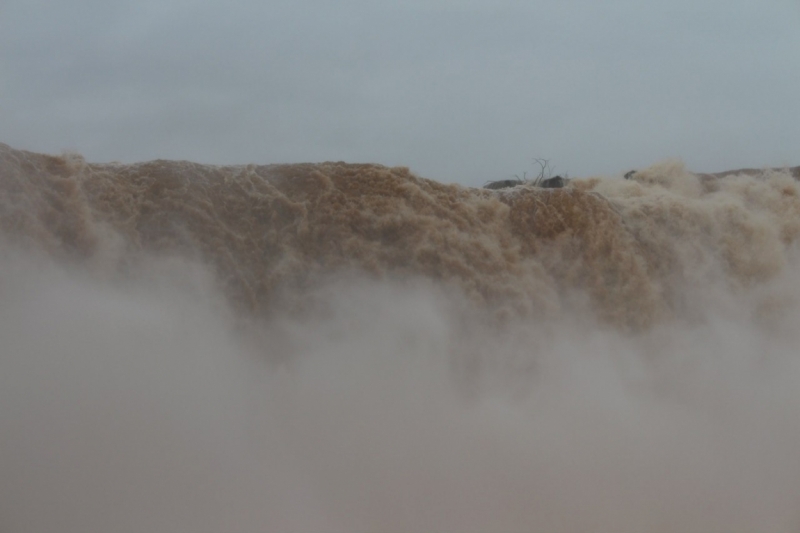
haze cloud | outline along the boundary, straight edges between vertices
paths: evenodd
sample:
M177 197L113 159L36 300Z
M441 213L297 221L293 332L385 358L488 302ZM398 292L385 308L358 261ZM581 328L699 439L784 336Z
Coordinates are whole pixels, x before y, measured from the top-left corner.
M615 174L675 155L697 171L797 164L795 146L800 130L793 113L800 76L792 60L800 42L797 30L800 13L793 2L675 2L659 6L625 2L416 2L393 8L366 2L193 3L189 2L36 2L4 1L0 23L0 142L38 151L78 150L90 160L188 159L212 163L268 163L331 160L406 165L428 178L474 185L530 170L532 157L549 157L560 171L574 175Z

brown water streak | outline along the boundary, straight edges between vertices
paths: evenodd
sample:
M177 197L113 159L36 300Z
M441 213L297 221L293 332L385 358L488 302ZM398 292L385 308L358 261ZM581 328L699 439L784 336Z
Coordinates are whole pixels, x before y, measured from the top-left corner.
M685 313L685 294L713 279L735 288L771 279L780 272L800 232L800 195L791 170L694 175L672 161L636 173L634 180L602 179L573 180L565 189L516 188L512 191L491 191L441 183L415 176L408 168L337 162L315 164L218 166L163 160L134 164L88 164L78 155L51 156L16 150L0 143L0 230L6 239L24 247L42 248L54 256L118 273L134 267L142 253L190 255L211 266L226 293L240 310L261 314L304 304L297 295L333 273L354 272L378 278L429 278L462 291L477 306L502 319L521 317L558 317L575 295L586 294L598 319L626 328L638 329Z

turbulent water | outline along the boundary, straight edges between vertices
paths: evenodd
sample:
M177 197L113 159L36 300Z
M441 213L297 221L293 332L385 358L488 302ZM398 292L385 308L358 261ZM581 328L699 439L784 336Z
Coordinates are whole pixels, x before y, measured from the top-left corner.
M639 171L631 178L574 179L562 190L525 186L496 191L440 184L399 168L339 163L220 167L164 160L137 164L88 164L78 155L47 156L0 146L0 530L11 532L271 531L800 532L800 298L800 192L798 168L698 175L671 161Z

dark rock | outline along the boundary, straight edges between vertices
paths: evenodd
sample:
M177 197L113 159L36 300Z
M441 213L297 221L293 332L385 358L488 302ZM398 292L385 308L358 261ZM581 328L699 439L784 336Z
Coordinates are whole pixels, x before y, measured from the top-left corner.
M483 188L495 190L498 189L510 188L515 187L524 183L522 180L514 179L507 180L492 181L486 184Z
M560 176L556 176L551 178L543 180L539 185L540 187L545 188L563 188L566 184L566 180Z

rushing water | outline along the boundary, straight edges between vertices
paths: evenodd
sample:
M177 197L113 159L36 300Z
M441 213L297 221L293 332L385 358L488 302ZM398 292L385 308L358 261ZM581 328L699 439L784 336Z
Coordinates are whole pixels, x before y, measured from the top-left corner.
M337 163L217 167L165 160L132 165L88 164L79 155L47 156L0 146L0 530L5 532L518 531L551 532L791 532L800 530L800 288L800 187L791 169L696 176L674 161L640 171L631 178L575 179L562 189L480 190L426 180L402 168Z

